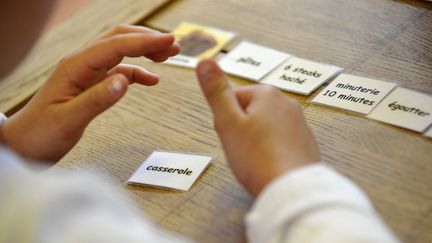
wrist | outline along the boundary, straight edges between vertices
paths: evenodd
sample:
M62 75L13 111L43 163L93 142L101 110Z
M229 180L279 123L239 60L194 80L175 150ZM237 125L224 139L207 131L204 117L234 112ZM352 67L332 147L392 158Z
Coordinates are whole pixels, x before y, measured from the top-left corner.
M3 113L0 113L0 143L4 145L6 144L4 133L4 123L6 122L7 118Z

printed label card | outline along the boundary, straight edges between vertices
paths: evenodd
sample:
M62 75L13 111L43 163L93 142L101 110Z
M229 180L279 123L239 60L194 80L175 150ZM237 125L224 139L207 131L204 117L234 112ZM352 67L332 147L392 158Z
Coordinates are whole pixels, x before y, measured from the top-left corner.
M385 98L371 113L368 117L372 119L419 132L423 132L432 122L432 97L428 95L404 88L399 87Z
M286 53L266 47L245 41L243 41L233 50L226 55L223 59L219 61L219 64L223 70L227 73L237 76L255 81L258 81L284 61L290 57L290 55Z
M432 126L430 129L429 127L429 131L428 129L424 134L424 136L431 138L432 138Z
M273 85L281 89L305 95L308 95L329 80L341 72L343 69L339 67L320 63L296 57L291 57L261 81L263 83Z
M347 74L341 74L316 96L312 101L314 103L320 104L352 111L367 115L396 85L395 83L388 82L366 78Z
M176 40L181 46L181 53L178 55L170 58L163 63L193 68L196 67L200 59L213 57L228 43L234 38L236 34L232 32L229 32L211 27L186 22L182 22L175 30L173 33L175 36Z
M157 187L188 191L193 184L197 179L208 167L212 159L212 156L166 152L155 151L151 154L127 181L127 184L142 184Z

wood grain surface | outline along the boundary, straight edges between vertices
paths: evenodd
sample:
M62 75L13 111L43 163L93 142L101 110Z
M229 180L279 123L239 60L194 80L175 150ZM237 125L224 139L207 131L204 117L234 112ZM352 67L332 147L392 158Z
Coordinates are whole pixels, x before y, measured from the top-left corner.
M212 126L212 116L198 86L193 70L151 63L139 58L124 61L128 63L141 65L161 75L161 83L155 87L131 86L127 95L111 109L100 116L90 125L80 143L60 162L58 166L81 170L90 170L113 179L120 189L131 196L140 208L152 219L166 228L185 235L199 242L245 242L243 217L254 201L234 179ZM347 73L393 81L402 86L432 94L432 5L421 1L356 0L338 0L318 1L310 0L240 1L184 0L171 3L141 23L170 32L182 21L186 20L238 32L237 41L245 39L303 57L344 67ZM370 120L360 115L311 104L308 97L286 93L302 102L306 118L320 144L323 160L352 179L364 189L385 221L404 242L432 242L432 141L416 133ZM214 163L188 192L175 192L138 186L126 186L124 183L153 150L196 152L216 155ZM232 77L233 85L244 85L252 82ZM226 51L232 50L233 44L227 47ZM29 78L36 75L23 76Z
M85 7L54 27L44 34L27 58L25 62L6 79L0 83L0 112L7 113L15 107L35 93L40 86L47 78L56 64L67 54L83 46L95 38L102 33L113 28L119 24L135 23L169 1L170 0L124 0L120 1L102 0L94 0Z

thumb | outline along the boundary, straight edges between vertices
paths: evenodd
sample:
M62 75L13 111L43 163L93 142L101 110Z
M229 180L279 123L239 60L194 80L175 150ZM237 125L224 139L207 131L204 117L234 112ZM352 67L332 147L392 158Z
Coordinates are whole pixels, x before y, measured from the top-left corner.
M205 59L198 64L197 69L197 74L201 88L214 115L216 121L219 120L230 120L238 117L243 114L243 112L236 97L231 88L227 79L223 72L219 67L213 60L209 59Z
M126 77L122 74L115 74L98 83L85 91L67 103L68 107L67 111L71 116L70 122L78 126L87 125L90 121L117 102L125 93L127 90L128 85L128 81Z

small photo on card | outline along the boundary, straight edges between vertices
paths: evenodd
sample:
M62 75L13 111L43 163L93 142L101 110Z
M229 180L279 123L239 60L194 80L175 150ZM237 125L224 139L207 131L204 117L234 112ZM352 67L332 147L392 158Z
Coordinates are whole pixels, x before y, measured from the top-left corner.
M222 30L210 27L187 22L183 22L177 27L173 33L175 35L176 41L181 45L181 51L179 55L170 58L163 63L187 67L195 68L200 59L213 57L228 43L235 37L235 33Z
M340 67L316 62L296 57L291 57L276 69L264 78L261 83L269 84L288 91L305 95L308 95L329 80L344 70Z

